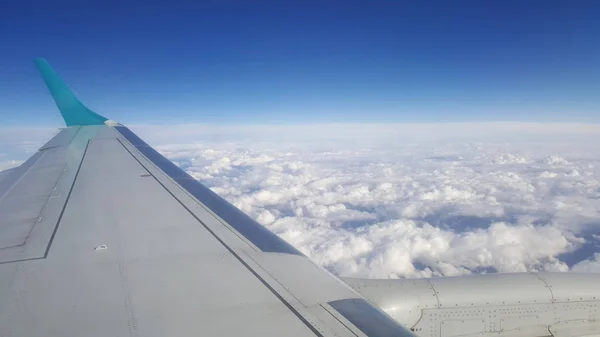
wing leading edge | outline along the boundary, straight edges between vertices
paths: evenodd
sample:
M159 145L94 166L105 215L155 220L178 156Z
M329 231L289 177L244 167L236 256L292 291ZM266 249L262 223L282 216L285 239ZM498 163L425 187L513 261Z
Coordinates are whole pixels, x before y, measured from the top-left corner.
M0 182L0 237L14 238L0 249L0 335L19 336L97 336L187 336L193 334L212 336L259 335L269 336L407 336L411 333L364 299L339 279L311 261L296 249L191 177L148 145L126 127L106 125L107 119L93 112L80 103L44 60L36 60L37 64L68 126L42 148L23 166L8 173Z

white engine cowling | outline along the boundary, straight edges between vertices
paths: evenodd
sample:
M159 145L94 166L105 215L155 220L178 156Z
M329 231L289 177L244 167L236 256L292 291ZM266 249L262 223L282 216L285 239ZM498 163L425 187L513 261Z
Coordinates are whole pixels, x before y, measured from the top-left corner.
M345 282L375 305L379 307L393 318L422 337L482 336L486 335L503 336L544 336L567 337L600 335L600 274L560 273L515 273L513 274L492 274L424 279L393 279L387 280L343 278Z

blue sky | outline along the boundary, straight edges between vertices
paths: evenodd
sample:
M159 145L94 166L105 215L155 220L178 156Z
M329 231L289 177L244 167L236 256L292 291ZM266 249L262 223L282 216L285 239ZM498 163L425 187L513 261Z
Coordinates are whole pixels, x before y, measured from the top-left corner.
M500 121L600 122L600 3L595 1L439 1L399 2L225 1L208 2L152 2L70 1L8 2L0 13L0 114L4 125L60 126L62 121L34 67L33 59L38 56L46 58L86 105L99 113L124 123L176 123L189 122L250 123Z

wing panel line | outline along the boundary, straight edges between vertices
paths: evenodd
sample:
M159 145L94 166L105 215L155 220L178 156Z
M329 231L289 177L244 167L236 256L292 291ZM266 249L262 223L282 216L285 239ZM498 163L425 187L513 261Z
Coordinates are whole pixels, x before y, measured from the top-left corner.
M47 247L43 257L44 259L48 256L50 248L52 244L61 222L62 218L64 214L73 190L78 177L85 159L86 154L89 146L90 140L88 139L79 164L72 183L66 198L62 209L58 219L57 223L51 236Z
M341 320L330 310L325 305L321 304L320 306L327 312L337 321L342 325L349 331L356 336L358 336L353 330L353 329L346 324L346 323Z

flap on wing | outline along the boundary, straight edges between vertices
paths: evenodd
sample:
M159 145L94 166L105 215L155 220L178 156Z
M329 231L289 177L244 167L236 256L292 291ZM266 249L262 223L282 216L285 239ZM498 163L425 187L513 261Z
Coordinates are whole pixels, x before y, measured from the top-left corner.
M0 182L0 240L0 263L20 261L43 258L47 253L54 232L74 181L80 164L82 160L89 137L89 130L78 133L79 128L68 128L63 130L18 168L13 169Z

